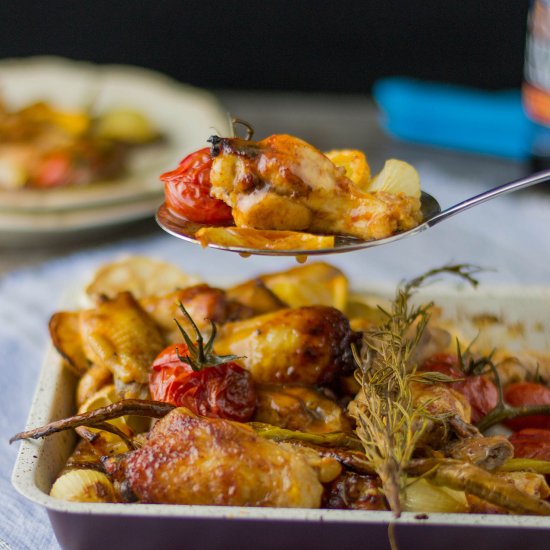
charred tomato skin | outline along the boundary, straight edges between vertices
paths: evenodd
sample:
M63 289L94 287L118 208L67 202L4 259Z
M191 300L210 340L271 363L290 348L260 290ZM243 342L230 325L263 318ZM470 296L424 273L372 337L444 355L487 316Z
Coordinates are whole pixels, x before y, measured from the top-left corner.
M425 361L421 369L423 371L439 372L457 380L457 381L451 384L452 388L460 393L467 399L470 404L472 412L472 423L475 424L498 405L498 391L496 385L484 375L466 375L461 371L458 356L454 354L439 353L433 356Z
M514 447L514 458L526 458L540 460L550 461L550 429L526 428L513 434L508 438Z
M165 349L154 361L149 378L150 393L153 399L173 404L179 407L186 407L196 414L203 416L221 418L243 422L252 418L256 405L256 393L254 384L250 373L234 362L223 363L218 365L205 367L198 371L194 371L191 366L181 360L178 355L186 356L187 347L183 344L174 344Z
M185 157L176 169L163 174L159 177L164 184L166 205L170 211L192 222L204 224L230 224L233 220L230 207L222 201L211 196L210 192L211 188L210 175L213 160L209 148L203 148Z
M504 391L504 400L509 405L515 407L534 405L550 405L550 388L544 385L532 382L519 382L505 386ZM531 416L525 416L507 420L505 422L506 426L516 431L528 428L550 429L550 415L533 415Z

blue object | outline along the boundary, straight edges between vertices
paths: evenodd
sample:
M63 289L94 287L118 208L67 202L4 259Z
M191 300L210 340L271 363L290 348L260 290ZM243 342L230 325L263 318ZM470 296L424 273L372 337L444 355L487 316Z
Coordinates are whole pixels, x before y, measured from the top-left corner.
M374 85L373 94L384 115L382 124L389 133L400 139L442 147L498 156L519 160L530 158L532 141L535 129L533 124L526 116L522 107L520 90L493 91L483 91L440 83L427 82L401 77L392 77L380 80Z

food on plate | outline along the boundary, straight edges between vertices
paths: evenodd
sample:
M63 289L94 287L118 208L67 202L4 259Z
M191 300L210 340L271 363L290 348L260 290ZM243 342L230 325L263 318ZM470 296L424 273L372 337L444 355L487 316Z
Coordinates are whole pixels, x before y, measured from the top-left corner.
M160 176L165 186L165 201L170 212L192 222L218 227L199 230L196 237L204 246L211 243L227 246L267 248L271 240L271 248L285 250L290 248L285 239L278 240L274 231L311 233L325 236L344 235L366 240L385 238L418 225L422 219L420 200L420 180L415 168L403 161L390 159L378 175L371 177L370 168L363 153L355 150L335 150L324 154L303 140L287 135L274 135L260 141L211 136L211 149L204 148L184 158L176 169ZM306 241L298 249L330 247L330 242L321 240L317 243Z
M88 110L74 110L62 109L44 101L36 102L17 110L10 110L6 104L0 100L0 189L18 189L22 188L45 189L57 187L78 186L98 181L115 179L123 175L127 169L130 154L133 149L159 140L160 135L143 113L127 109L115 109L95 115Z
M550 515L549 488L544 475L550 474L550 430L541 422L550 417L547 370L519 369L517 364L548 359L523 349L511 364L511 351L465 340L458 326L443 318L434 304L422 302L417 291L426 282L447 272L475 285L477 268L461 265L438 268L399 286L393 299L349 293L347 280L341 270L321 262L265 275L223 290L202 283L184 288L167 287L164 280L144 286L127 279L139 296L117 285L110 296L99 292L96 304L84 310L55 313L50 324L52 339L67 364L80 377L76 386L77 414L16 435L13 439L35 438L71 428L78 434L77 446L53 485L50 495L67 501L329 508L407 512L454 512ZM520 420L513 432L492 433L492 427Z

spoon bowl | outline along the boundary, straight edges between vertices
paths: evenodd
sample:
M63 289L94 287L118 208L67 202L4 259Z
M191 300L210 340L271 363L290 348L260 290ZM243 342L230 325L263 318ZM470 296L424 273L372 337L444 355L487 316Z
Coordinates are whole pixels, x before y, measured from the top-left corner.
M244 256L253 255L280 256L293 256L300 257L350 252L391 243L409 236L417 234L451 217L472 207L497 197L502 194L512 192L533 185L550 181L550 169L508 183L484 192L443 210L436 199L428 193L421 192L421 203L422 221L418 226L382 239L364 240L353 237L341 235L335 235L335 243L333 247L313 250L302 249L286 250L260 249L231 246L224 246L211 243L207 247L239 253ZM195 244L200 244L195 235L199 229L210 226L191 222L174 214L164 204L159 207L156 216L156 221L163 230L176 237Z

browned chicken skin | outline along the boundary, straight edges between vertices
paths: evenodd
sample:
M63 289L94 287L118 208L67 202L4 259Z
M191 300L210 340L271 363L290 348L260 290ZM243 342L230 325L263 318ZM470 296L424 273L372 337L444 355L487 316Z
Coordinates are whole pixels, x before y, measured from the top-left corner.
M156 424L142 447L135 451L104 461L106 469L116 480L126 483L140 501L152 503L250 506L299 507L318 508L321 502L322 486L314 469L299 452L260 437L248 426L227 420L197 417L185 409L176 409Z
M84 352L92 364L104 366L112 372L116 382L126 385L133 384L147 388L150 365L164 346L164 340L153 321L129 292L122 292L112 300L108 299L94 309L82 311L80 315L80 330ZM138 387L128 397L132 397L140 393Z
M160 329L167 342L172 343L180 342L182 338L174 319L177 319L184 329L189 333L193 333L192 327L180 310L179 303L181 302L204 335L208 335L211 330L210 321L220 324L250 317L253 313L251 309L233 300L228 298L225 291L204 284L200 284L170 293L163 296L153 296L144 298L139 302Z
M303 386L275 385L258 385L256 389L257 393L257 405L253 420L287 429L313 433L346 432L351 431L351 423L344 413L343 409L334 401L316 389Z
M245 320L226 324L222 328L215 346L217 353L222 355L233 354L240 357L239 361L252 375L257 383L285 383L310 385L319 384L330 384L337 374L354 371L354 363L350 346L355 337L344 314L335 308L324 306L311 306L298 308L284 309Z
M260 229L291 230L350 235L364 239L375 239L387 237L398 231L409 229L421 222L420 201L416 198L382 192L364 193L345 175L345 171L337 167L322 153L309 144L295 137L287 135L273 135L259 142L230 138L212 138L215 158L210 175L212 186L211 194L231 206L235 225Z

